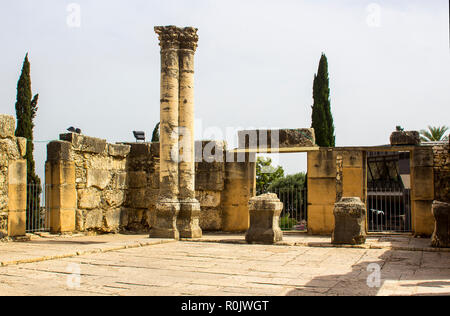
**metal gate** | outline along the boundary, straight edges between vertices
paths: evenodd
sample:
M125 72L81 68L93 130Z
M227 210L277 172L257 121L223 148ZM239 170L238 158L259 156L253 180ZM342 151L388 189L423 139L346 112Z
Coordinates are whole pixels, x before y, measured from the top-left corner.
M50 211L48 207L48 191L47 186L43 186L35 184L27 184L27 197L26 220L26 233L44 232L50 230Z
M368 214L368 232L411 232L411 225L410 170L410 152L373 152L368 155L367 161L368 171L367 206Z
M283 204L283 209L281 213L280 218L279 224L281 229L287 231L307 231L307 189L304 187L294 187L279 188L270 190L270 193L275 193Z

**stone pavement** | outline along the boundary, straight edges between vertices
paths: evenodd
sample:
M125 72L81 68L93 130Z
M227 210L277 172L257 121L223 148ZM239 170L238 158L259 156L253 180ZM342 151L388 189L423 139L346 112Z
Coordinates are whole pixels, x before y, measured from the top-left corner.
M212 234L204 237L204 242L195 242L148 239L146 235L111 235L38 238L30 242L0 243L0 261L10 264L0 268L0 295L221 295L368 295L450 295L450 252L427 249L428 239L413 239L402 236L390 237L371 237L367 248L342 248L328 246L329 238L286 235L284 243L275 246L242 244L243 235ZM18 259L37 262L12 264ZM408 247L416 251L396 250L395 247ZM381 273L377 279L377 268ZM308 242L313 246L305 246Z

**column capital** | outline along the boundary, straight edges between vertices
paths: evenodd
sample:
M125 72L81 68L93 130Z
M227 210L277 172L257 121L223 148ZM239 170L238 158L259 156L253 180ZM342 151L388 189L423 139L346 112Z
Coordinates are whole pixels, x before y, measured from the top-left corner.
M174 26L155 26L154 29L155 33L158 35L160 43L161 49L178 49L180 43L179 39L180 35L180 30L178 27Z
M187 27L183 28L179 28L180 34L179 38L180 42L180 49L187 49L192 50L195 52L198 45L197 45L199 37L198 37L197 33L198 29L193 27Z

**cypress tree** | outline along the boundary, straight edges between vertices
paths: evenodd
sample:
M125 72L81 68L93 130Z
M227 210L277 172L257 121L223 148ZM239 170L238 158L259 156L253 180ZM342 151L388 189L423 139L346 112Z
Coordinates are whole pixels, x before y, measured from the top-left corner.
M32 221L36 223L39 218L40 202L40 196L41 190L40 186L41 182L39 177L35 174L35 163L33 155L34 148L33 141L33 131L34 125L33 121L36 115L38 107L37 107L39 95L37 94L32 98L30 71L30 64L28 58L28 54L26 54L21 73L17 86L17 97L15 106L16 110L17 125L15 133L15 136L19 137L23 137L27 139L26 154L25 158L27 162L27 182L28 186L27 191L27 214L32 214L31 218L27 216L27 222Z
M151 142L159 142L159 136L160 138L159 129L160 123L158 122L155 127L153 131L152 136Z
M313 95L314 103L312 107L312 123L311 127L315 129L316 143L322 147L334 147L335 145L334 124L331 110L329 94L330 96L328 69L327 57L322 53L317 73L314 77L313 90Z

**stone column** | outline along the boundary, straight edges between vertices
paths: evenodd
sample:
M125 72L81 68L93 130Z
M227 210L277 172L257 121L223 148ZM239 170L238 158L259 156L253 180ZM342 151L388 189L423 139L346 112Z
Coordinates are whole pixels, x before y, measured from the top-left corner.
M179 156L180 160L179 165L179 189L180 211L177 223L180 237L185 238L200 238L202 235L202 231L199 225L200 209L200 204L195 197L195 157L194 153L195 149L194 140L194 57L198 40L197 29L192 27L187 27L180 30L179 69L179 117L178 121L179 127Z
M180 207L178 196L179 189L178 188L178 127L179 85L179 59L178 55L179 43L179 29L174 26L156 26L155 31L159 37L161 49L161 76L160 119L160 188L158 200L156 204L156 221L150 232L150 237L155 238L170 238L179 239L179 234L176 223Z

